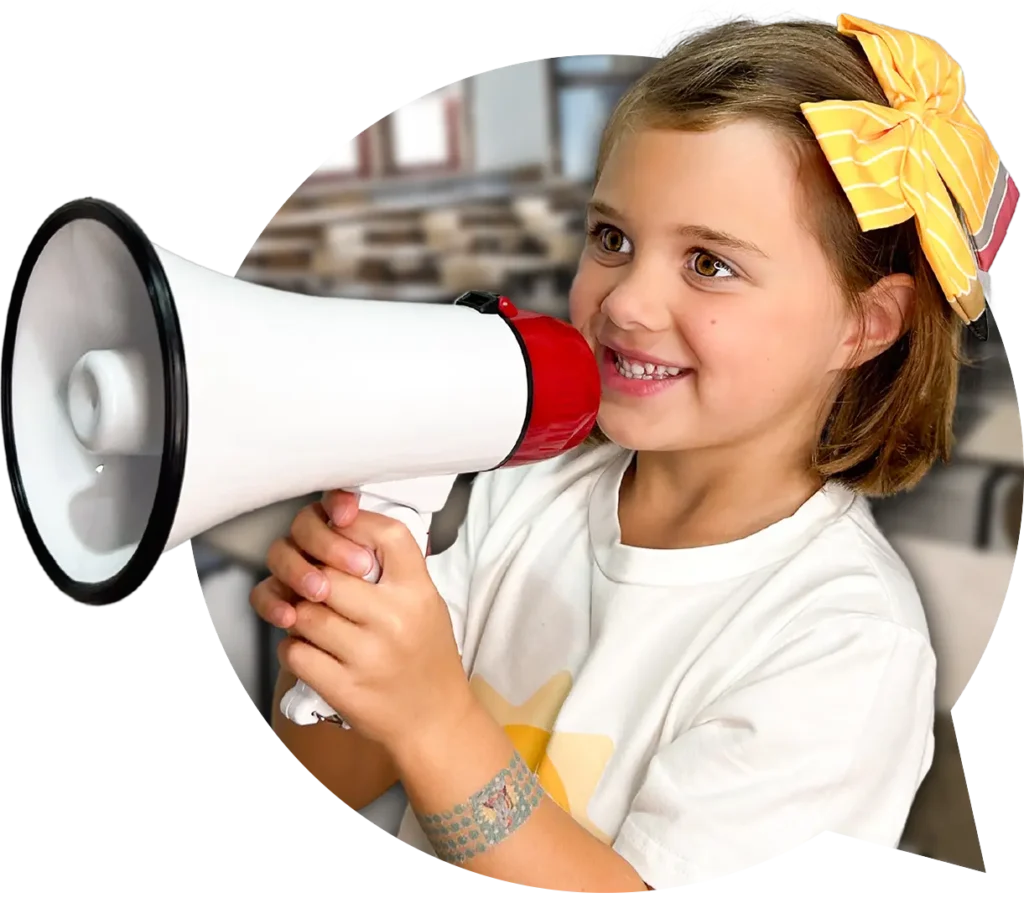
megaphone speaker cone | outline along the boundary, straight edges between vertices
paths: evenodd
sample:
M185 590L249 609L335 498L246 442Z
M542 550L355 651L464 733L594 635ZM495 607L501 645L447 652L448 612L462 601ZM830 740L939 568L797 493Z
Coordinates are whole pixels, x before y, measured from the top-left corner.
M65 204L46 219L31 241L16 278L8 315L0 365L2 427L8 472L19 517L31 547L50 579L65 594L82 603L105 604L119 601L139 587L163 553L175 519L183 480L188 438L188 396L184 347L171 287L156 249L129 215L106 201L82 199Z

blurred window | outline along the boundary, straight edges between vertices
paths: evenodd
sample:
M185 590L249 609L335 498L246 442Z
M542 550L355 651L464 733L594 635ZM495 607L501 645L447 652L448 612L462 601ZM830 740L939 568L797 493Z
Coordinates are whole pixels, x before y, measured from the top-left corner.
M391 116L394 160L396 167L401 168L445 165L450 155L448 120L446 109L446 98L439 94L433 94L406 105L398 110Z
M586 182L592 179L600 135L617 102L633 82L651 66L654 59L626 56L592 55L559 58L551 61L550 77L554 96L553 103L556 125L556 142L562 176Z
M590 56L579 56L559 58L555 60L556 72L561 75L572 75L598 73L606 73L612 71L614 57L605 55L594 55Z
M319 171L342 173L351 173L357 171L360 165L360 150L358 138L345 143L331 153L321 166Z
M601 134L609 117L622 93L620 88L602 85L589 87L566 87L559 90L557 106L559 123L561 170L564 177L586 181L592 178Z
M333 148L310 179L316 182L365 178L369 176L371 171L371 144L370 131L367 130L356 137Z
M386 136L385 170L391 174L400 174L459 171L463 151L461 145L463 102L462 85L458 83L445 89L432 93L399 108L385 120Z

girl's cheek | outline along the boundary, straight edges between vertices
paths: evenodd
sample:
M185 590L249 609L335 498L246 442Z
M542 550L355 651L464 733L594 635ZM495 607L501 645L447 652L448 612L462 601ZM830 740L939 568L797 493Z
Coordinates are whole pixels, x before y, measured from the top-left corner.
M586 280L577 278L572 287L569 294L569 316L571 324L586 335L593 333L593 321L600 308L599 295L594 286L588 286Z
M697 311L681 325L699 357L701 349L716 357L733 357L744 359L762 344L765 336L765 325L741 311L732 312L714 309Z

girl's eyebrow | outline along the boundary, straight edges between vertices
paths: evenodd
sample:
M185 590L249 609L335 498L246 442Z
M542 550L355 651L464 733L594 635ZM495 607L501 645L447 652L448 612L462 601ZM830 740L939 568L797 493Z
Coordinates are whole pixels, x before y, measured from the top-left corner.
M676 230L679 234L693 238L697 240L716 244L735 250L749 252L768 260L768 255L753 243L739 238L723 231L703 225L680 225ZM588 215L595 213L613 219L623 221L626 217L609 204L597 199L592 199L589 203L587 209Z
M606 204L602 201L598 201L595 197L587 206L587 217L589 218L595 214L605 217L609 219L625 220L626 217L609 204Z
M679 226L677 231L681 234L695 237L697 240L720 245L731 248L735 250L749 252L768 260L768 255L753 243L736 237L728 233L702 225Z

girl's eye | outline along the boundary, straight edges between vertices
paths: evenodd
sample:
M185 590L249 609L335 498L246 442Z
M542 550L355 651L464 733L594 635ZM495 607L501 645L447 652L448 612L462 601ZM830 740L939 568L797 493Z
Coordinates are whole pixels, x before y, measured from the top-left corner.
M591 235L596 238L601 250L611 254L629 254L632 249L628 238L618 229L612 226L600 224L591 229Z
M737 276L729 265L715 256L705 251L697 251L692 259L692 265L695 273L702 278L716 279L721 278L731 278Z

